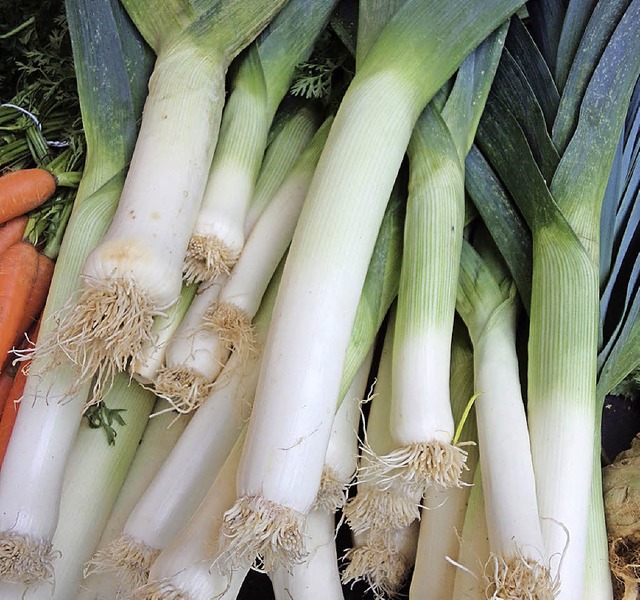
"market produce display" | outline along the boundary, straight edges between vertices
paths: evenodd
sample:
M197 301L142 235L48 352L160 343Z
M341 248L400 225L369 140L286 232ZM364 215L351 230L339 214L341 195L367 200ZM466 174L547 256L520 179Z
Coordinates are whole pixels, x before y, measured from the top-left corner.
M640 0L105 0L25 0L0 27L0 51L9 58L0 69L0 594L2 600L199 600L226 599L324 600L408 597L413 600L632 600L640 597L640 550L637 441L615 461L602 446L601 421L613 396L634 407L640 392Z

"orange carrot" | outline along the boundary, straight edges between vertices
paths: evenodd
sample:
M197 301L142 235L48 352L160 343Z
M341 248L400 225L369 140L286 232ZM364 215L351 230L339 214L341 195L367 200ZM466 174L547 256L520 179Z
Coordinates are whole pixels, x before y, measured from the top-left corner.
M14 379L7 372L3 372L0 376L0 412L2 411L6 403L7 398L11 389Z
M37 274L38 264L38 253L32 245L26 242L20 242L11 246L0 258L0 364L4 363L8 353L14 345L31 290Z
M0 177L0 224L18 216L22 215L39 206L52 196L56 188L56 178L49 172L44 169L34 168L14 171Z
M9 442L20 404L19 401L23 394L27 377L22 368L18 370L9 393L7 397L0 421L0 467L4 458Z
M30 361L26 361L18 370L13 381L5 402L0 420L0 467L4 458L9 442L20 404L19 401L23 395L27 377L24 371L28 369ZM35 325L31 339L31 343L35 343L37 339L41 320L38 320ZM22 346L23 349L28 345L27 341Z
M25 333L37 319L45 304L47 297L52 277L55 264L51 259L42 254L38 254L36 275L26 304L23 312L22 319L18 327L17 334L13 344L17 346L21 344L24 338Z
M24 216L20 216L10 220L3 224L0 224L0 256L12 245L22 240L28 221L28 217Z

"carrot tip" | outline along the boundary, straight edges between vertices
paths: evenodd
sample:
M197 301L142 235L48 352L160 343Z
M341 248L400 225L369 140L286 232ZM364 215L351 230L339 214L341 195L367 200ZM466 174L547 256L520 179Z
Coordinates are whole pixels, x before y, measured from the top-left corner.
M21 583L29 585L42 581L46 581L53 584L54 580L53 560L59 556L59 552L53 551L51 541L44 539L40 539L10 531L0 532L0 578L5 581L13 583Z

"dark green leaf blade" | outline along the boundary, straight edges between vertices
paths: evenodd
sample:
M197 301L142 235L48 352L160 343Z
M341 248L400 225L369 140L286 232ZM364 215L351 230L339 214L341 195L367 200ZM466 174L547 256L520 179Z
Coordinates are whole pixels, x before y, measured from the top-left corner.
M532 249L531 234L524 220L516 208L502 184L476 145L472 147L467 156L465 164L465 186L490 234L504 259L515 282L524 306L528 312L530 302L532 266Z

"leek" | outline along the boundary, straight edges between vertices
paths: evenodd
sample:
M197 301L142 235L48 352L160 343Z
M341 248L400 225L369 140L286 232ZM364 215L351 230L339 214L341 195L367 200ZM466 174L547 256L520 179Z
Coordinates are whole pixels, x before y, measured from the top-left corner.
M463 486L459 488L440 489L434 486L427 489L421 510L420 527L414 572L411 580L410 599L436 600L452 597L456 571L451 561L457 562L460 548L460 539L478 458L477 445L467 446L467 469L463 475ZM468 441L477 440L475 418L472 412L465 418L464 414L472 400L473 390L473 355L470 341L463 324L454 322L451 355L450 391L453 415L460 431L460 438Z
M498 262L485 252L480 254L468 244L464 244L463 249L457 307L469 330L474 349L474 385L480 395L475 402L480 460L484 490L485 511L489 535L490 556L485 568L485 579L488 591L494 596L552 598L557 594L557 581L552 577L543 541L526 417L521 391L515 341L516 301L515 286Z
M288 90L297 64L307 59L319 34L323 29L337 0L290 0L245 54L232 83L232 89L223 114L220 133L198 217L195 223L185 258L185 278L189 281L211 281L221 272L228 273L235 263L244 244L244 233L246 214L267 142L267 133L278 106Z
M397 478L424 494L428 486L434 484L444 487L458 487L466 459L466 453L462 447L453 444L454 424L449 395L449 362L464 219L464 159L470 147L500 55L507 27L503 25L466 58L457 73L455 83L442 107L439 97L424 110L415 127L408 149L410 169L409 196L405 229L404 250L398 304L397 332L394 344L394 355L391 431L400 448L380 459L381 467L388 472L387 477Z

